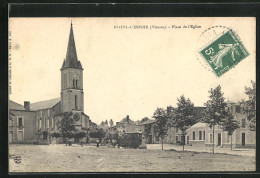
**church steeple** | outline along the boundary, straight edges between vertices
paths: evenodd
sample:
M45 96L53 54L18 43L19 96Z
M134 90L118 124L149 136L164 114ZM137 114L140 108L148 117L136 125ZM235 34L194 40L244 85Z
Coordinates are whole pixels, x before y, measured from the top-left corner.
M75 41L73 31L73 27L72 22L70 26L70 31L68 43L67 50L66 58L64 59L63 64L61 70L61 111L64 112L68 112L73 111L71 112L80 114L78 113L84 112L84 101L83 80L83 70L80 62L77 57Z
M80 61L78 61L77 55L75 42L74 38L73 29L73 25L71 21L71 26L70 31L68 44L67 49L66 59L64 61L62 67L62 69L67 68L73 68L82 69L82 67Z
M71 21L71 25L69 39L67 50L66 60L77 60L75 61L79 60L77 58L76 48L75 44L73 30L72 23Z

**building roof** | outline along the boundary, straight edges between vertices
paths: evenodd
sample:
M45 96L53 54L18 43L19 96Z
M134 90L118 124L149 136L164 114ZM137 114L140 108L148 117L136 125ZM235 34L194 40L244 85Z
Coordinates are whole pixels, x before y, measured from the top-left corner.
M126 117L122 119L119 123L127 123L134 124L134 122L128 117Z
M9 109L21 110L25 110L23 105L17 103L11 100L9 100L8 105Z
M155 120L150 119L142 123L136 125L146 125L151 124L156 122L156 120Z
M92 125L98 125L95 123L90 120L89 124Z
M198 123L197 123L190 127L189 129L193 128L197 128L206 127L206 123L202 123L200 122Z
M48 100L32 103L31 102L30 109L30 110L34 111L39 110L52 108L54 106L59 102L60 102L60 98L56 98L54 99Z
M72 26L72 22L71 25L69 39L67 49L66 59L64 61L62 67L62 69L67 68L71 68L82 69L82 65L81 65L80 61L78 61L76 49L75 43L73 30Z

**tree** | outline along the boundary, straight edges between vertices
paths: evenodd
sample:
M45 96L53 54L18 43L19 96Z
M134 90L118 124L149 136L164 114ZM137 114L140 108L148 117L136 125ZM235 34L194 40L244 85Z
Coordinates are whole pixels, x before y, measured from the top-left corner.
M226 105L225 100L224 96L223 98L224 93L221 92L221 87L220 85L214 89L210 88L212 89L209 91L210 96L209 97L210 99L205 103L203 104L207 107L206 108L203 115L203 122L207 123L212 130L213 128L213 141L212 145L213 149L213 155L214 153L214 133L215 125L217 125L221 124L222 120L226 118L228 116L226 111L225 110Z
M232 135L235 130L239 128L239 124L235 119L234 121L234 117L232 113L228 112L228 116L224 119L222 123L222 127L223 131L227 131L229 136L231 136L231 151L232 149Z
M39 142L42 138L40 137L42 137L42 133L41 129L38 129L35 133L35 142L34 140L35 144L39 144Z
M62 117L60 121L58 121L58 128L61 133L62 136L66 143L67 146L67 138L73 138L73 131L75 131L75 122L72 116L72 112L64 112L66 113L62 113Z
M150 119L148 117L144 117L143 119L142 117L141 123L145 122L146 121Z
M248 97L248 100L242 102L243 112L247 117L247 119L249 122L249 126L252 131L255 131L256 119L256 83L253 81L251 81L252 85L252 89L251 87L245 87L245 92Z
M187 133L187 129L189 128L196 123L194 109L194 104L192 103L191 102L189 98L187 100L183 95L179 98L176 99L178 100L177 107L174 113L173 122L176 127L177 128L181 130L182 138L183 152L184 150L185 140L185 136Z
M80 139L84 138L86 136L86 132L81 130L81 131L76 130L74 133L74 137Z
M50 135L56 138L59 138L61 136L60 132L54 132Z
M95 138L99 138L100 142L101 140L101 139L105 137L106 133L105 130L104 132L102 128L98 129L95 130L97 131L90 132L89 136L90 134L90 137Z
M157 109L154 113L153 118L157 119L156 120L155 125L155 132L157 135L157 136L161 138L162 144L162 151L163 149L163 139L167 132L167 119L168 119L166 111L162 108L157 108Z

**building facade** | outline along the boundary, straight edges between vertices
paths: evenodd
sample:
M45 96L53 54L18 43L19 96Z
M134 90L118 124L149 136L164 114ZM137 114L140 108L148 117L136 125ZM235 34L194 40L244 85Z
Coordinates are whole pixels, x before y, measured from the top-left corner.
M72 112L75 122L75 126L77 130L83 130L88 129L95 128L95 124L89 120L89 116L84 113L84 101L83 78L83 69L80 61L78 60L77 55L74 37L72 23L71 25L68 44L66 57L63 62L61 69L61 87L60 98L57 98L49 100L32 103L25 101L23 106L13 101L9 101L9 143L34 143L38 133L46 133L42 134L43 140L49 141L52 140L51 133L57 132L58 128L57 124L61 119L63 113L68 112Z
M226 109L231 112L234 116L234 120L238 121L239 125L240 128L236 129L233 133L232 136L228 135L227 131L223 131L222 126L223 125L215 125L214 130L214 146L217 147L230 147L232 141L232 146L237 148L242 147L250 147L254 148L256 144L256 135L255 131L250 130L249 123L247 120L246 115L243 114L241 105L238 103L231 102L227 102L227 104ZM199 122L188 129L188 133L185 137L185 144L193 145L208 146L212 146L213 144L213 128L210 128L208 124Z
M227 102L227 107L226 109L231 112L234 116L234 118L239 124L240 128L239 128L233 132L232 136L229 136L225 130L224 132L221 125L216 125L214 131L214 145L217 146L222 147L231 146L231 140L234 147L255 147L256 143L256 135L255 131L250 130L249 123L246 116L242 112L242 108L240 104L239 103ZM205 144L209 146L212 145L213 141L213 129L211 128L206 124L205 131L206 131L206 135Z

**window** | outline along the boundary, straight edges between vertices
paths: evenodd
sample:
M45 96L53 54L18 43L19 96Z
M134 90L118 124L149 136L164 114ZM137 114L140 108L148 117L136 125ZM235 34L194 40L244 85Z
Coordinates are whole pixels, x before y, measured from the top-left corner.
M178 133L178 128L176 128L176 133Z
M76 78L76 88L78 87L77 84L78 86L78 82Z
M205 140L205 131L203 131L203 140Z
M229 143L229 135L227 133L227 143Z
M176 142L178 142L178 136L176 136Z
M23 119L24 118L20 117L18 119L18 126L23 126Z
M54 123L53 117L52 119L52 123L51 121L52 125L51 123L52 127L52 129L54 125L53 121Z
M47 118L47 128L49 128L49 118Z
M78 98L76 94L75 97L75 109L79 108L78 107L77 103L78 101L77 102Z
M41 129L41 117L39 120L39 129Z
M236 106L236 113L240 113L240 106Z
M246 126L246 120L244 119L242 119L242 128L245 128Z
M231 112L233 112L233 107L231 105Z
M202 131L199 131L199 140L202 140Z
M212 134L210 134L210 143L212 143Z
M195 140L195 131L193 131L193 140Z
M75 86L75 79L73 79L73 89Z

